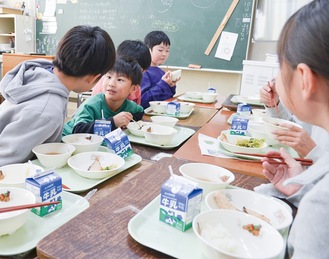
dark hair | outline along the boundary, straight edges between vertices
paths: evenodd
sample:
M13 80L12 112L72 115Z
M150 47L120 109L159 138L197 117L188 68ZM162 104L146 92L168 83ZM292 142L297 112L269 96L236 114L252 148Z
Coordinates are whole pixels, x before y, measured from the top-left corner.
M140 66L137 61L133 58L128 56L118 56L114 65L110 70L109 72L114 72L120 75L124 75L125 76L131 80L133 85L138 85L141 83L142 77L142 70Z
M125 40L118 46L117 51L117 55L119 56L126 55L124 56L129 56L135 58L141 67L144 71L148 69L150 67L151 61L151 55L149 49L142 41L138 40Z
M53 62L54 66L66 75L78 77L88 75L104 74L111 69L115 61L116 54L114 44L109 34L104 30L97 26L93 27L89 26L81 25L79 26L75 26L66 33L59 43L57 50L56 56Z
M170 41L169 37L163 32L161 31L151 31L146 35L144 39L144 42L151 50L154 46L159 45L162 43L165 45L170 46Z
M325 78L329 79L329 71L328 67L329 61L329 28L328 24L329 4L329 0L315 0L304 6L289 18L282 30L277 45L277 51L280 64L281 66L283 62L289 65L294 70L298 64L303 63L309 66L312 70L312 71Z

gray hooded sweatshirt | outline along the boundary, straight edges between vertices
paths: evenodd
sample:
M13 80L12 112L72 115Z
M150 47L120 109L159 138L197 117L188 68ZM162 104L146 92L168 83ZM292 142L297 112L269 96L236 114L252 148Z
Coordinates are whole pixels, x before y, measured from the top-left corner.
M25 162L33 157L32 149L39 144L51 142L60 142L61 136L66 114L66 110L69 94L69 90L59 80L55 75L45 68L52 68L52 63L47 60L40 59L27 61L20 64L6 74L0 83L0 91L5 100L0 106L0 166L8 164Z
M303 188L299 190L299 192L288 198L293 202L299 200L298 211L291 228L288 241L288 247L291 258L303 259L316 258L329 258L329 229L328 225L329 209L329 152L322 155L314 164L301 174L285 181L285 184L294 183L302 184Z

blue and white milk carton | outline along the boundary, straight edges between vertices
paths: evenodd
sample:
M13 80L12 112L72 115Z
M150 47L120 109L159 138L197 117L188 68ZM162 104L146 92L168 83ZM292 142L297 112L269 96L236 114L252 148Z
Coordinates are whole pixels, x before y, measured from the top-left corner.
M117 128L117 129L109 133L105 136L104 140L108 148L112 149L116 154L125 159L129 157L134 153L127 135L120 129L122 128Z
M163 184L161 188L160 201L160 213L159 217L160 221L164 222L169 225L184 232L191 227L194 217L200 213L201 209L201 205L203 190L197 186L197 184L185 178L175 175L170 178Z
M252 107L249 105L245 103L240 103L239 105L238 103L237 110L237 115L243 116L247 116L251 115Z
M31 209L32 212L42 217L49 214L62 208L62 199L61 195L62 191L62 178L57 174L51 170L49 171L45 171L35 175L34 177L27 178L25 184L25 188L33 192L36 197L36 202L45 202L60 201L60 203L51 205L34 208Z
M232 120L230 131L230 135L241 135L243 136L247 135L248 126L249 120L249 118L245 116L235 115Z
M111 132L111 121L108 121L104 119L105 120L95 120L94 127L94 134L96 134L100 136L104 136Z
M180 113L180 103L178 102L169 102L167 105L167 109L166 111L167 115L176 116L178 116Z

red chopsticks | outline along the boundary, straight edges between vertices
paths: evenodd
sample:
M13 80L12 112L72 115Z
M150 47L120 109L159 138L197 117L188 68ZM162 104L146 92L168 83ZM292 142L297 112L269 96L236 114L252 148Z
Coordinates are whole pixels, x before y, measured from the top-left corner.
M283 159L280 155L275 155L257 154L252 154L239 152L235 152L235 154L246 155L258 157L265 157L274 159L278 159L283 161L271 161L270 163L273 164L286 164L283 160ZM293 158L297 161L301 163L301 165L305 166L309 166L313 164L313 160L312 159L300 158Z
M56 204L57 204L61 201L54 201L52 202L47 202L31 204L21 205L13 206L2 208L0 208L0 213L7 212L9 212L24 209L28 209L38 207L51 205Z

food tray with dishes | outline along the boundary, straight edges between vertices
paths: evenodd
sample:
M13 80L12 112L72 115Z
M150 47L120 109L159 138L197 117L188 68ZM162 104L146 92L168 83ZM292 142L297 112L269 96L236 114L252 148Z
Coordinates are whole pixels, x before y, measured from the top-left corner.
M215 102L217 101L216 97L215 99L209 99L195 98L191 98L188 94L184 94L180 96L177 99L181 101L193 102L198 103L210 104Z
M154 116L159 115L171 116L179 119L185 119L189 117L189 116L193 113L194 109L193 107L188 113L180 113L177 115L169 115L166 113L159 112L155 112L151 107L149 107L144 110L144 111L146 115Z
M59 210L46 217L40 217L29 211L29 217L26 223L19 229L14 233L10 235L0 236L0 256L10 256L25 253L35 248L40 240L76 216L89 207L89 202L84 198L78 195L64 191L62 193L63 207Z
M231 98L231 102L234 103L246 103L251 105L262 106L265 104L261 103L260 98L259 96L245 96L235 95Z
M131 134L129 130L125 130L130 142L133 143L149 146L156 147L162 149L172 149L179 146L180 145L195 133L195 130L189 128L176 126L173 129L177 130L177 132L169 143L165 145L161 145L152 143L146 141L145 137L139 136L138 136Z
M237 96L234 94L230 94L222 104L222 107L224 107L230 110L235 111L237 110L237 105L238 107L239 102L235 102L236 100L237 99L233 96ZM252 105L251 104L252 108L258 108L256 109L260 108L260 105ZM233 99L234 102L232 102L232 97ZM262 104L261 106L263 106Z
M283 147L283 145L275 145L269 146L266 142L262 142L262 139L254 138L247 136L230 135L228 130L223 130L221 134L218 138L219 142L219 151L225 155L242 159L246 159L250 160L251 159L260 160L261 158L257 156L253 156L253 154L265 154L269 151L273 150L275 151L279 151L280 147ZM250 139L253 139L253 143L257 146L251 147L241 146L234 144L237 140L242 141L248 140L249 144L253 144ZM293 157L298 158L299 156L297 152L293 148L286 146L284 146L287 152ZM237 154L241 152L243 154Z
M56 173L58 173L62 178L62 184L70 189L65 189L66 191L78 193L86 191L92 188L114 176L139 163L143 160L138 154L134 154L125 160L125 162L123 166L113 174L101 179L91 179L83 177L79 175L68 165L66 165L62 168L56 169ZM106 152L112 152L111 150L105 147L100 147L99 151ZM40 162L37 160L32 160L33 164L40 165Z
M200 241L194 232L192 228L184 232L182 232L170 226L165 224L159 220L160 194L128 222L128 230L130 235L139 243L163 253L176 258L207 258L203 250L203 247ZM267 197L270 199L281 204L291 213L291 208L283 202L273 197ZM204 198L201 205L201 212L208 211L208 207ZM244 190L233 186L228 186L227 190L231 189ZM261 195L256 193L254 194L259 196ZM280 258L284 258L282 254Z

